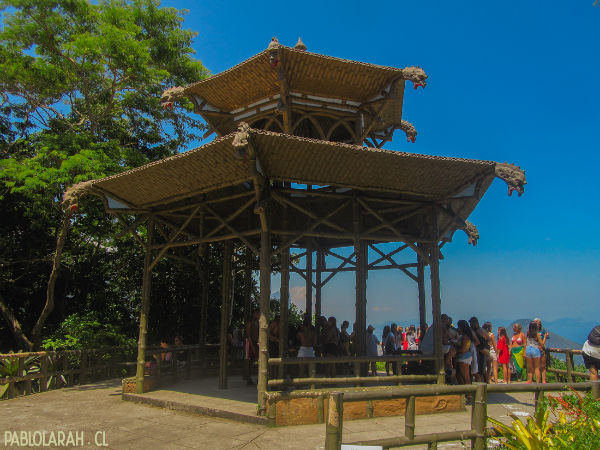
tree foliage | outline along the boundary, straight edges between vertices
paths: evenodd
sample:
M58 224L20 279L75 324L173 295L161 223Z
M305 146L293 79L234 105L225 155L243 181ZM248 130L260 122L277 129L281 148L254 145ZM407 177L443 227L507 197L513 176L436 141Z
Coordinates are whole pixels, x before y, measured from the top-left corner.
M4 14L0 36L0 158L0 305L8 326L0 329L4 346L15 347L6 338L12 333L19 348L27 347L26 337L19 339L14 325L20 325L25 336L30 332L44 306L47 282L62 214L60 203L62 193L69 186L80 181L106 176L177 153L198 139L204 125L191 114L192 104L184 100L171 109L163 109L159 103L161 93L170 86L190 84L206 76L208 71L194 58L191 46L195 33L182 28L183 11L162 7L154 0L111 1L57 0L0 0L0 8ZM124 333L133 335L141 281L141 250L131 237L116 237L119 231L116 220L107 219L100 204L92 199L83 199L63 253L63 268L56 284L56 309L48 319L46 335L70 314L97 311L97 320L117 322ZM197 283L197 272L187 268L169 282L180 283L181 292ZM176 290L171 284L160 289Z

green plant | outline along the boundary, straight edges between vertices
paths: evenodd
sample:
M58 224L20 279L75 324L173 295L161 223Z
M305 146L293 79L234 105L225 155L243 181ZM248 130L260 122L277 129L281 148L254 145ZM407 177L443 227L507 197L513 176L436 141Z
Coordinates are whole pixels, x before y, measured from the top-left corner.
M584 397L573 390L571 394L564 394L541 399L533 417L528 417L525 425L516 415L511 415L513 420L509 426L492 418L488 418L500 436L500 443L503 448L535 450L548 448L569 449L595 449L600 448L600 402L589 393Z
M0 359L0 381L4 378L19 376L19 357L9 357ZM26 375L40 372L39 371L39 356L30 356L23 358L23 371L22 375ZM3 398L7 393L10 387L10 383L0 383L0 398ZM16 382L14 385L18 394L21 390L21 387L24 382Z
M556 447L557 436L554 435L553 430L554 425L549 419L550 411L545 404L544 406L538 406L534 417L527 417L527 424L525 424L515 415L511 415L513 420L510 427L495 419L488 417L488 419L495 427L502 437L502 444L509 449L521 449L536 450Z

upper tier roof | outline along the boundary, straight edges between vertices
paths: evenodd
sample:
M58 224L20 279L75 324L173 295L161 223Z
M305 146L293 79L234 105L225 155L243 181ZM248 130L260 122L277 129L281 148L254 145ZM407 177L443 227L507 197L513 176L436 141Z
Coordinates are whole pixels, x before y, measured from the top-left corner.
M253 122L252 117L269 113L276 117L282 115L278 108L307 109L320 109L330 114L355 118L360 121L362 127L379 133L379 140L385 134L388 140L394 129L401 128L404 80L410 80L417 86L425 86L427 77L422 69L415 67L400 69L331 57L281 45L275 39L268 49L225 71L182 88L168 89L163 96L163 102L170 102L178 97L185 95L193 101L197 112L203 115L218 134L223 135L235 131L239 121Z

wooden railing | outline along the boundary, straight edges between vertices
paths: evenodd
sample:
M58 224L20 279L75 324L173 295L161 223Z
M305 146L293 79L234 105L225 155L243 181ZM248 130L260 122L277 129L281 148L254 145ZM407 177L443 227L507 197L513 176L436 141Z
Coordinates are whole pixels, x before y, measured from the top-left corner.
M415 354L411 355L389 355L373 357L349 357L269 358L268 363L271 373L278 373L278 378L268 379L268 388L294 387L308 385L313 389L318 385L349 385L360 386L366 383L388 383L392 382L401 385L406 382L440 382L440 377L432 373L434 369L435 355L428 355ZM360 376L367 371L369 364L377 362L390 363L394 375L378 376ZM317 377L317 371L318 365L326 373L333 374L349 372L351 376L334 376ZM430 373L415 373L401 374L405 371L429 371ZM290 370L288 366L297 366L297 371ZM430 362L429 366L424 368L423 362ZM405 363L414 365L406 367Z
M581 391L591 391L595 398L600 398L600 382L568 383L488 385L484 383L475 383L471 385L449 386L423 386L407 388L394 388L383 390L370 390L351 392L332 392L328 394L328 407L326 425L325 450L340 450L343 438L343 402L400 399L406 399L404 436L346 443L351 446L379 446L385 449L413 445L426 444L430 447L434 447L440 442L471 440L471 448L479 450L484 449L486 438L494 434L494 429L486 427L487 423L487 393L535 392L536 403L539 396L548 391L563 391L570 389ZM471 427L467 430L422 434L415 435L415 398L420 397L455 394L469 394L474 395L471 414Z
M552 348L545 349L546 355L546 368L547 372L556 374L558 375L567 382L573 382L576 377L588 379L590 378L589 372L581 372L575 371L574 358L573 360L574 355L582 355L582 351L580 350ZM553 368L549 366L550 364L552 353L564 354L565 356L566 370L562 369Z
M3 373L11 374L0 377L0 398L10 398L60 388L71 385L79 385L130 374L135 372L135 357L138 347L110 347L97 349L54 351L0 354L0 363L3 368Z
M130 347L113 347L94 349L33 352L0 354L0 364L3 368L3 372L11 375L0 376L0 399L9 399L22 395L26 395L69 386L82 385L118 377L129 377L135 375L136 365L137 346ZM219 344L206 344L204 350L198 345L165 348L155 347L146 348L146 361L154 360L152 356L170 352L172 357L168 363L163 362L162 358L157 358L156 364L150 364L146 374L158 376L159 380L168 377L174 382L181 373L189 374L192 368L208 369L217 368L219 364L218 354Z

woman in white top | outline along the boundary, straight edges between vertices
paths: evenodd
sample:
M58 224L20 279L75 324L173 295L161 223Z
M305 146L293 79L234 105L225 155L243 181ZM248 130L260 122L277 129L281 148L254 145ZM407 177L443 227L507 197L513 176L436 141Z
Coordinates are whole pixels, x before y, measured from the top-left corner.
M594 327L588 335L588 338L582 348L582 354L586 368L590 371L590 381L599 381L600 359L600 324L599 326Z

